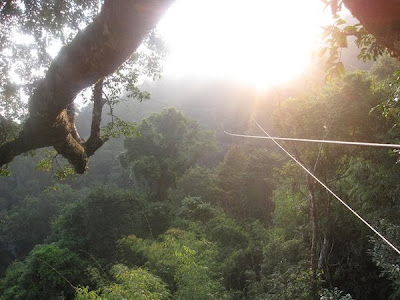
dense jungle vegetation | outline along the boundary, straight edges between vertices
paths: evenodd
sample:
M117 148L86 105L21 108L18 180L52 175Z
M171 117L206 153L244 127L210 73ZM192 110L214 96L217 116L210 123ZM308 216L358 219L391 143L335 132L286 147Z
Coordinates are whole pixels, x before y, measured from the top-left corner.
M247 90L224 82L212 83L187 79L184 83L167 78L144 86L152 95L152 101L141 103L123 103L115 108L116 113L138 122L130 137L109 140L91 159L88 174L68 176L66 169L58 169L57 164L65 164L50 149L38 150L35 156L18 157L10 166L11 177L0 177L0 299L291 299L400 299L400 257L270 142L224 136L220 122L231 132L263 135L250 119L252 114L267 131L276 136L389 143L397 143L399 135L399 109L396 96L396 61L383 56L368 71L354 71L324 86L312 75L258 96ZM284 146L359 213L396 245L400 246L400 169L397 151L364 147L286 142ZM78 115L76 124L84 129L91 111L87 106Z

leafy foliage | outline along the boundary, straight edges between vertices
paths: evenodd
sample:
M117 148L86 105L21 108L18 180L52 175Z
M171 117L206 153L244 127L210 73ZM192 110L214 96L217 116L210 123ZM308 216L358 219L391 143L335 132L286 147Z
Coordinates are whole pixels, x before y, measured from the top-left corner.
M190 167L194 165L197 161L209 151L215 149L212 133L208 131L202 130L196 122L186 117L181 113L171 108L163 110L160 114L154 114L142 121L138 128L141 136L134 138L125 140L125 148L128 150L120 156L123 166L130 169L132 178L136 187L151 194L154 199L159 201L165 200L168 188L173 187L176 183L177 179Z
M95 300L100 299L108 300L129 299L154 300L164 300L171 299L169 291L166 288L164 283L160 279L144 269L140 268L134 269L130 269L123 265L118 264L113 266L111 272L117 282L103 288L98 292L88 290L88 288L79 288L75 297L75 300L87 300L91 299Z
M37 299L41 298L54 299L61 296L71 298L75 292L75 285L80 283L84 285L87 278L84 273L87 264L74 253L67 249L61 248L54 245L42 245L34 248L27 258L22 262L17 261L11 265L7 272L5 277L0 281L0 290L2 295L0 299Z
M147 261L144 265L150 270L162 278L167 284L170 290L174 291L174 299L223 299L225 298L223 289L217 277L217 259L215 245L202 238L196 237L193 233L184 231L177 229L170 229L157 241L150 243L144 241L133 236L128 237L120 241L121 247L134 252L129 255L131 257L144 256Z
M328 57L325 65L327 78L330 79L344 75L346 70L342 61L342 49L348 48L348 38L353 37L355 45L360 49L357 58L364 62L373 60L376 61L381 56L387 54L386 48L379 43L373 35L369 33L360 23L355 23L342 18L336 13L341 10L341 1L334 0L330 1L323 0L327 5L331 5L334 19L333 25L324 27L324 32L322 36L325 41L326 45L321 49L320 54L321 58L328 52Z
M54 224L54 231L52 239L58 240L63 244L75 250L84 249L90 253L102 258L112 258L115 247L115 242L123 236L131 233L135 233L141 235L146 231L146 227L143 226L145 221L141 213L145 209L145 204L141 196L127 191L105 186L100 186L90 194L83 200L70 205L63 211Z
M12 166L15 176L0 180L0 261L2 270L8 267L0 281L0 299L58 299L197 299L341 299L397 299L399 294L399 261L396 255L319 186L310 181L294 163L286 161L275 149L260 142L232 145L231 140L219 138L224 150L213 157L205 155L216 150L214 134L204 130L195 122L174 109L166 109L143 120L137 127L141 133L126 140L124 151L121 139L108 144L93 165L93 172L81 182L67 180L55 189L44 189L47 183L40 171L33 177L27 170L34 162L31 157ZM386 80L393 80L390 74L397 64L383 59L368 73L355 72L307 93L280 102L275 111L274 126L277 135L306 138L361 141L396 142L396 114L385 116L379 103L394 93ZM397 155L392 151L345 146L286 143L285 147L390 240L397 246L399 242L399 166L396 162ZM313 236L310 203L311 191L317 206L316 273L310 266ZM240 132L256 132L254 128L243 122ZM117 165L120 151L124 169Z

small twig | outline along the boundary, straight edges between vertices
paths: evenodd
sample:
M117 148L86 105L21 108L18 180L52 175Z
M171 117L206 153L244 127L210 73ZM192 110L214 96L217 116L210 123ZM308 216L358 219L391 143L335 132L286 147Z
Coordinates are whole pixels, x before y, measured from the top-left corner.
M100 264L94 256L90 253L82 249L79 249L75 251L78 251L88 254L95 262L102 271L105 276L109 279L109 277L107 273Z
M149 229L152 239L154 239L154 236L153 235L151 226L145 213L141 211L140 213L142 213L146 220L147 224L149 228Z
M44 263L53 270L66 282L76 291L77 291L77 287L76 287L64 276L56 269L51 265L44 260L38 257L34 257L37 259L43 262Z
M57 166L60 171L64 169L63 168L60 163L58 159L56 158L60 155L59 154L58 152L52 159L52 171L53 175L57 177L57 173L54 171L53 164L54 160Z

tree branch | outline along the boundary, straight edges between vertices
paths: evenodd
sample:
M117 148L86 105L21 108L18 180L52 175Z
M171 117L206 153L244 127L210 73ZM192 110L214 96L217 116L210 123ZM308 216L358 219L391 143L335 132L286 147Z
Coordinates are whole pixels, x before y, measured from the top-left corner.
M172 0L105 0L102 10L95 20L77 35L70 44L62 48L58 55L51 64L44 78L37 87L29 100L29 110L30 114L19 135L15 140L4 144L0 146L0 167L9 162L16 156L24 152L41 147L52 146L70 162L78 173L82 173L87 169L88 155L85 148L75 138L74 124L70 122L67 111L80 91L113 72L137 49L144 37L155 25Z
M106 140L103 140L100 135L100 128L102 116L102 110L105 102L102 96L103 94L103 79L101 79L95 84L93 93L94 103L92 114L92 118L91 131L90 137L84 145L88 157L94 154L96 150L97 150L103 145Z
M383 1L379 0L343 0L345 6L351 11L352 15L358 19L368 32L375 36L378 42L387 48L392 56L400 58L400 2L396 0L387 0Z
M69 123L70 121L71 127L71 134L74 139L78 142L80 143L83 142L76 127L75 119L76 115L75 110L75 105L76 104L72 103L67 107L67 114Z

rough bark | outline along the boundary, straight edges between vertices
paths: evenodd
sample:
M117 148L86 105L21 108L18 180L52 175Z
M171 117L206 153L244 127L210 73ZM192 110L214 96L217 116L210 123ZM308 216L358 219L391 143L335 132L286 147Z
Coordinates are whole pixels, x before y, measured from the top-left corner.
M87 168L88 158L92 153L94 144L82 141L77 133L71 111L73 102L77 94L83 89L94 84L100 79L114 72L137 49L143 38L155 25L172 0L106 0L100 13L91 24L79 33L67 46L63 47L58 55L51 64L44 78L37 87L29 100L29 116L24 124L21 132L16 139L0 146L0 167L10 162L15 156L30 150L48 146L52 146L73 165L77 173L83 173Z
M400 2L397 0L343 0L344 4L351 12L354 17L356 17L368 32L375 36L378 42L387 48L392 56L400 58Z

